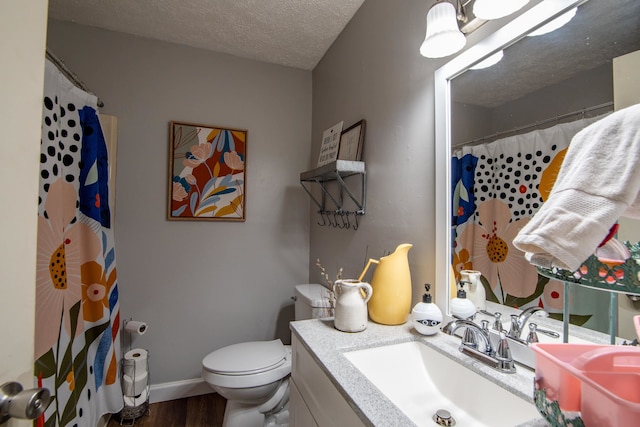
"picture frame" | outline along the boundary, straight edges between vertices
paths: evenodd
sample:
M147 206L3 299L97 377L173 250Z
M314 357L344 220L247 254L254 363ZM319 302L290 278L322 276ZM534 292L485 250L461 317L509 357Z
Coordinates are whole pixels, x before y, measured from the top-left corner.
M321 147L317 164L318 167L334 162L338 157L339 144L343 128L343 121L341 121L330 128L324 130L323 134Z
M338 160L361 161L362 157L363 145L366 125L366 121L363 119L344 130L341 135L338 156Z
M167 219L174 220L245 221L246 209L246 183L247 141L248 131L246 130L176 121L170 121L169 179Z

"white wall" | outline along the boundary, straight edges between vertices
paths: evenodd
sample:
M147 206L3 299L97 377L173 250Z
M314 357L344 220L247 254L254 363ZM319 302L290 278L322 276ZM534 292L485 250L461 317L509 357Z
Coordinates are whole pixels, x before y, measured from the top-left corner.
M39 0L16 2L0 2L0 56L3 60L0 82L0 128L2 132L3 161L0 170L0 202L3 207L0 211L0 232L2 236L0 248L0 322L2 326L2 349L0 353L0 384L11 381L18 381L27 389L34 385L33 371L34 349L36 241L37 219L38 179L44 71L44 51L47 2ZM33 423L12 419L5 426L28 426Z
M306 167L310 154L311 106L311 73L210 52L51 20L47 45L105 102L104 113L118 116L117 184L115 229L121 312L123 320L131 317L148 322L149 332L133 341L134 346L147 347L151 356L151 380L153 384L199 378L202 358L215 349L241 341L281 338L288 339L288 322L293 316L292 297L295 283L307 282L309 267L308 198L298 183L298 172ZM169 124L171 120L248 129L247 186L247 222L166 221L166 211L168 180Z

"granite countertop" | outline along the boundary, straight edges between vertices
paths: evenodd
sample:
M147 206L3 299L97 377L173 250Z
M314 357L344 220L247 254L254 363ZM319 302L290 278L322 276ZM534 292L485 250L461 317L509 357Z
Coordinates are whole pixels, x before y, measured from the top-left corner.
M396 426L407 427L415 424L368 381L364 375L345 358L345 352L412 341L420 341L448 357L533 404L533 371L519 365L515 374L501 373L464 354L459 351L460 339L440 332L432 336L425 336L416 332L410 322L397 326L390 326L369 322L366 330L356 333L345 333L335 329L332 318L293 321L290 326L293 333L305 347L366 425L391 427ZM537 323L543 327L561 332L561 322L535 318ZM520 427L536 427L547 426L543 419L536 419L521 425ZM498 309L508 318L511 310L507 307L488 304L487 311ZM571 331L586 338L593 339L593 332ZM607 335L601 334L594 340L606 343ZM476 321L492 318L479 314Z

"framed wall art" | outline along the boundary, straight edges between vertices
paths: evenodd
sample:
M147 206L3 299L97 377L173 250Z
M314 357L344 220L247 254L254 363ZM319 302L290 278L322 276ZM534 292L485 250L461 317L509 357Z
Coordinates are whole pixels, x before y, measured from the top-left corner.
M363 119L343 131L341 135L338 155L338 159L340 160L361 161L362 157L362 153L366 122Z
M214 126L172 121L170 125L170 146L168 214L168 220L198 220L245 221L246 200L247 131Z
M322 142L317 166L319 167L333 162L337 159L340 140L343 125L343 121L342 121L323 132Z

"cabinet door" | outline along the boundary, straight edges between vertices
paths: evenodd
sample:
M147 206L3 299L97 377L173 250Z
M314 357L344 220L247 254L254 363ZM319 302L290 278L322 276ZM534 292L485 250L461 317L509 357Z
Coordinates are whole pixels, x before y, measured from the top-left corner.
M303 400L311 413L318 427L364 427L364 424L356 413L334 385L331 380L306 349L294 335L292 341L292 350L293 358L292 377ZM295 425L292 427L307 427L304 425Z
M318 427L310 411L304 401L294 381L292 379L290 382L290 401L289 399L290 423L291 427Z

